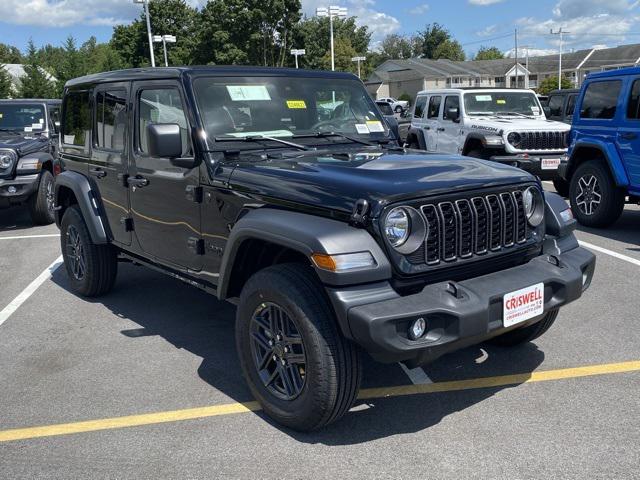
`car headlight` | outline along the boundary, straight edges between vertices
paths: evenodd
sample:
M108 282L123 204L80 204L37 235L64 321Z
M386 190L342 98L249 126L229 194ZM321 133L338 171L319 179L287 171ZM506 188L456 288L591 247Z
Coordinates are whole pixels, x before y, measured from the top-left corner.
M12 152L4 151L6 152L0 152L0 170L4 170L8 169L12 167L16 159L16 155Z
M518 147L519 147L522 140L522 139L521 135L517 132L510 132L507 137L507 141L513 146L517 148Z
M409 254L415 252L425 240L427 229L425 222L422 216L416 209L406 206L403 206L394 208L388 212L385 218L383 226L384 235L391 246L400 253L405 254Z
M523 201L525 213L528 222L531 226L536 227L540 225L544 218L544 200L539 189L535 187L528 187L523 193Z

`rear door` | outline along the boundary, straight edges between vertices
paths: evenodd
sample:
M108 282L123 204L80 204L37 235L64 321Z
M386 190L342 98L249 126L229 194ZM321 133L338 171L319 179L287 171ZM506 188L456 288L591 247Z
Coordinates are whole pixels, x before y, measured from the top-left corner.
M427 151L434 152L438 151L438 130L440 121L439 120L442 101L442 95L434 95L429 98L425 115L424 127L426 143L427 143Z
M617 143L625 164L626 170L633 188L637 190L640 188L640 78L634 78L629 83L626 98L626 111L617 133Z
M455 154L459 152L458 138L460 135L460 124L455 122L454 118L450 117L448 113L449 109L455 109L457 108L460 113L460 99L458 95L450 95L445 97L444 101L444 105L441 109L440 120L437 130L438 134L437 142L438 152L449 153Z

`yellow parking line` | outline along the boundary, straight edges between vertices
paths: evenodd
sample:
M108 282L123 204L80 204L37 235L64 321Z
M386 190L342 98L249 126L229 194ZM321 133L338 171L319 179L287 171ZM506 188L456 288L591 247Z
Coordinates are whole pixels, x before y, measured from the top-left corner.
M366 389L361 390L359 399L383 398L442 392L450 392L493 387L585 377L599 375L640 371L640 360L617 363L605 364L527 373L424 384ZM257 402L245 402L144 414L35 427L23 428L0 431L0 442L20 440L130 427L173 422L257 411L261 409Z

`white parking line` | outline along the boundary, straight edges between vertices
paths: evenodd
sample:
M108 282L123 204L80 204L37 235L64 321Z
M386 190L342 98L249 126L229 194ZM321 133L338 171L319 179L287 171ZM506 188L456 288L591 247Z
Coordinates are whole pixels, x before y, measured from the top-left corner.
M400 365L403 370L407 375L413 384L418 385L425 384L429 384L434 383L427 375L421 367L419 367L412 369L407 368L404 364L400 363Z
M4 237L0 236L0 240L12 240L21 239L38 238L42 238L59 237L60 236L59 232L58 234L44 234L34 235L12 236L6 236Z
M614 251L603 248L584 241L579 241L579 244L591 250L597 251L628 262L637 266L640 266L640 260L618 253Z
M38 287L52 276L56 269L62 265L62 256L60 256L48 267L34 280L13 300L0 312L0 326L38 289Z

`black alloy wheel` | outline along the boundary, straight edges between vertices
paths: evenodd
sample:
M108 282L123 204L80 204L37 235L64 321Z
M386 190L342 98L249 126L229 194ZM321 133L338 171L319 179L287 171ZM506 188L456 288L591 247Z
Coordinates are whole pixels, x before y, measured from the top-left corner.
M70 270L75 280L81 281L85 278L86 270L86 256L80 233L74 225L69 225L67 230L66 241L66 259L69 263Z
M580 224L590 227L605 227L614 223L622 213L625 201L625 191L617 187L606 163L602 160L589 160L579 165L570 178L569 198L573 212Z

